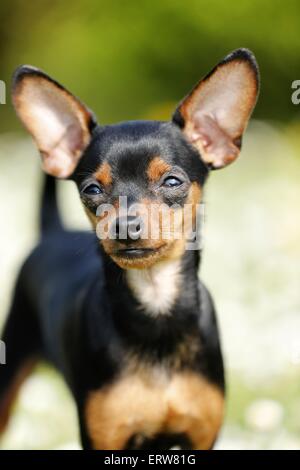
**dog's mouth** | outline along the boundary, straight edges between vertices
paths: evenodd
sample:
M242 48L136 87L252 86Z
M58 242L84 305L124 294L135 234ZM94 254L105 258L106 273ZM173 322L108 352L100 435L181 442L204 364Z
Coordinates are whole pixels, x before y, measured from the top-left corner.
M124 247L126 246L116 247L108 253L115 262L122 268L135 268L139 269L146 268L151 266L161 258L164 254L167 247L166 244L161 244L163 245L150 247L134 246L135 245Z
M119 249L115 251L113 255L116 257L121 258L130 258L128 259L144 258L148 257L158 252L160 250L158 249L150 248L146 248L128 247L130 248Z

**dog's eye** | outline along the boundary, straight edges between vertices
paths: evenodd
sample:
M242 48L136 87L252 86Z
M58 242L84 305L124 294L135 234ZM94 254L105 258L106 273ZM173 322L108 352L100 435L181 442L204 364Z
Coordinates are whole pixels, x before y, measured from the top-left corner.
M173 187L181 186L182 182L179 178L172 176L170 176L166 178L163 183L163 186L172 188Z
M98 195L102 193L102 191L100 187L96 184L89 184L83 191L84 193L90 195Z

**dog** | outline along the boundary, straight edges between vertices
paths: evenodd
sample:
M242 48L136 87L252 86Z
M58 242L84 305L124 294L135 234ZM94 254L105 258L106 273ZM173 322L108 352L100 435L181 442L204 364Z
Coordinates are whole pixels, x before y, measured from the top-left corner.
M39 69L29 66L20 66L13 76L12 99L18 116L37 144L46 174L41 205L41 241L22 265L16 284L11 307L2 337L6 347L7 365L0 367L0 433L6 428L13 403L19 388L38 360L47 360L59 370L69 387L76 403L83 449L121 450L126 449L212 449L223 421L225 389L224 369L214 306L210 294L198 277L201 249L187 249L187 236L197 225L197 208L202 199L203 187L211 170L222 168L236 160L241 148L242 136L256 102L259 88L258 66L252 53L246 49L237 49L227 56L180 102L170 121L132 121L109 125L98 125L93 113L71 93ZM82 204L93 226L91 233L64 230L57 207L55 179L69 179L76 183ZM146 224L146 209L153 204L169 208L175 226L166 230L161 222L162 213L158 211L158 237L143 236L147 225L156 225L150 216ZM185 204L192 206L190 227L181 238L175 236L181 226ZM98 209L104 206L114 208L115 214L109 218ZM109 236L96 236L102 221ZM132 215L129 208L138 203L143 208ZM120 197L126 198L127 208L121 214Z

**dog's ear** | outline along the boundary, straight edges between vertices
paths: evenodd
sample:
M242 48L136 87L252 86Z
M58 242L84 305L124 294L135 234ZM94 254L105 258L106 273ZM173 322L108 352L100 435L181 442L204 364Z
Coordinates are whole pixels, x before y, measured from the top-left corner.
M259 88L259 75L257 63L252 53L245 49L238 49L226 57L202 80L198 83L186 98L180 103L173 116L173 121L180 126L187 140L196 147L203 161L213 169L222 168L236 159L240 150L242 136L256 102Z
M59 178L67 178L73 173L83 152L91 140L91 130L96 124L93 115L81 102L58 83L41 71L31 66L21 66L16 71L13 78L12 94L13 104L20 119L35 141L42 157L43 168L47 173Z

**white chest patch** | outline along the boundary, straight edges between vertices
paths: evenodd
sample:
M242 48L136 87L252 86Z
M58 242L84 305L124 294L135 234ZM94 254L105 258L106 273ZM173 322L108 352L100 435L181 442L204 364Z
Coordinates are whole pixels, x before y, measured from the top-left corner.
M145 311L151 315L168 314L175 302L179 291L180 283L180 261L176 260L165 262L159 263L151 268L142 270L138 269L129 269L126 274L128 284L132 291L135 297L141 304Z

